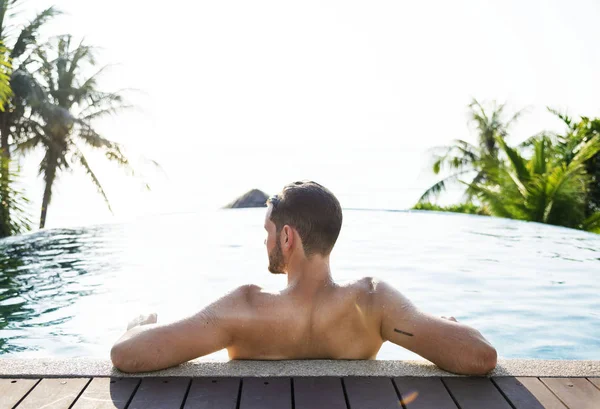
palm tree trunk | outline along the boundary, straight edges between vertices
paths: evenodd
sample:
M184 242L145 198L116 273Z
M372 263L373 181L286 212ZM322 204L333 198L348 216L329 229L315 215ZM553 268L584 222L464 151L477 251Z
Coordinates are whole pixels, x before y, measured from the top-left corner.
M6 158L10 159L10 149L8 138L9 138L10 128L8 125L8 112L0 112L0 145L1 155Z
M6 126L7 120L7 114L4 112L0 112L0 161L1 159L0 173L0 238L10 236L10 230L9 226L10 220L10 209L8 205L9 201L7 196L9 193L9 186L10 182L9 169L10 154L8 138L9 134L9 127Z
M57 167L57 159L52 154L48 159L44 173L45 173L45 187L43 197L40 220L40 224L39 228L42 229L45 227L46 220L48 207L51 199L53 183L55 179Z
M11 233L10 228L10 198L8 197L10 193L9 186L10 181L9 170L9 162L0 154L0 238L10 236Z

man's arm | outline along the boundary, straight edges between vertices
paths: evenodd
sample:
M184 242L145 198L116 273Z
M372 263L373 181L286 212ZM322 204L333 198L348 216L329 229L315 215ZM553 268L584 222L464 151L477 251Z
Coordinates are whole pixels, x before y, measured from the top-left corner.
M484 375L496 367L497 352L486 339L475 329L451 319L442 319L419 311L409 300L387 283L379 282L375 286L374 302L381 315L381 337L414 352L427 359L443 369L453 373L469 375Z
M161 324L151 323L153 318L145 319L140 317L138 326L130 326L127 331L115 344L111 350L111 359L115 367L124 372L140 372L153 371L174 366L198 357L209 354L227 347L232 343L232 331L239 319L248 316L248 295L253 286L243 286L226 295L196 314L170 324Z

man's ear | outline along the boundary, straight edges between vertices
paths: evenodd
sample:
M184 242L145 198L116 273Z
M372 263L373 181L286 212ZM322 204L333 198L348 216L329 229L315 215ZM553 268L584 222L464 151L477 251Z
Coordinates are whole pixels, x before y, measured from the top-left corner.
M281 234L282 242L282 247L288 249L292 248L292 247L294 243L294 234L293 230L289 225L285 225L282 230L282 236Z

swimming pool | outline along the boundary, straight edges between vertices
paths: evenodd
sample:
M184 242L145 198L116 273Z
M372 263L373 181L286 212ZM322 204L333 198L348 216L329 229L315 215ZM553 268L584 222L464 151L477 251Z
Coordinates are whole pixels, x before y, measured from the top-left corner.
M157 312L161 321L168 321L196 311L223 293L244 283L254 283L272 289L285 286L285 277L272 275L266 270L267 258L264 246L264 209L210 211L198 214L180 214L141 219L131 223L71 229L48 230L0 241L0 354L13 357L107 357L112 343L122 334L129 319L142 312ZM600 235L551 226L503 219L443 213L370 210L345 210L342 232L332 255L333 275L338 280L350 280L367 275L378 277L394 284L420 308L437 315L453 315L460 321L476 327L496 347L501 358L580 359L600 359ZM418 356L391 344L383 344L378 359L413 359ZM222 351L209 356L206 360L227 359L226 352Z

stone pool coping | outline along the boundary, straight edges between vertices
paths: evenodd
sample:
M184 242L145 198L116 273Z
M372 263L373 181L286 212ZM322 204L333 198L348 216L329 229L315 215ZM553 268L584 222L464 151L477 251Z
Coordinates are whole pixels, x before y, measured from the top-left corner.
M440 369L426 361L389 361L385 360L365 361L299 360L295 361L244 361L212 362L192 361L176 367L150 373L126 374L126 376L143 377L171 376L178 377L265 377L290 376L294 377L331 376L384 376L388 377L403 376L429 377L436 376L456 376ZM39 358L41 359L0 358L0 377L97 377L124 376L125 374L115 369L109 360L87 358L59 359ZM551 360L499 359L496 369L487 376L584 377L600 377L600 361L584 360Z

